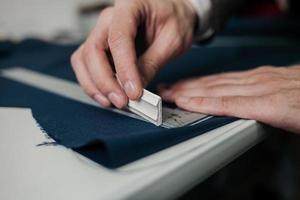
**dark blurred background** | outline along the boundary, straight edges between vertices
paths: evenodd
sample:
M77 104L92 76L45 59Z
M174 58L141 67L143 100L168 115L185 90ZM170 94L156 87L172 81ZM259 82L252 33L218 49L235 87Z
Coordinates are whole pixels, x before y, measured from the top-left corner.
M56 0L52 1L44 0L0 0L0 40L4 40L8 39L13 40L20 40L24 38L33 37L45 40L59 42L73 42L80 41L85 38L95 23L101 8L111 3L111 0L64 0L60 1Z
M300 147L300 136L279 130L273 130L270 136L263 142L256 146L246 153L215 174L181 197L180 200L195 200L199 199L204 200L264 200L268 199L277 200L300 200L300 161L299 157Z

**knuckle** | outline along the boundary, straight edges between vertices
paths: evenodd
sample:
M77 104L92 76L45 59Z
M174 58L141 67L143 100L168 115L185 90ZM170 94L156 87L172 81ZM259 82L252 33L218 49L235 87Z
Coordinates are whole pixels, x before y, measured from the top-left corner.
M71 65L73 69L76 69L79 65L77 64L81 61L80 60L79 52L77 51L73 53L70 59Z
M79 83L85 94L86 93L88 96L93 97L96 93L98 91L94 91L97 90L93 87L94 86L89 83L91 82L85 81L81 81L83 80L79 81Z
M121 64L120 64L116 66L116 71L119 78L121 78L127 75L128 74L133 74L131 73L130 72L127 66L128 65Z
M140 6L143 1L137 0L120 0L116 1L116 3L117 7L128 12L134 13L135 11L139 9Z
M125 39L123 34L122 33L113 31L109 36L108 38L108 42L110 49L118 49L122 43L122 41L123 43Z
M83 83L82 85L81 83L81 88L82 86L83 90L88 96L92 97L97 93L87 85Z
M92 49L88 44L83 50L82 54L84 58L89 58L89 57L92 53Z
M127 9L130 11L133 11L138 9L139 1L135 0L131 0L129 1L125 4Z
M203 103L204 99L202 98L192 98L191 102L192 102L197 105L199 106Z
M278 111L278 108L282 109L280 110L284 109L284 106L282 104L282 97L281 95L277 93L273 93L273 94L268 95L263 98L265 99L263 99L267 106L266 113L265 111L265 116L264 116L266 119L274 117ZM281 114L283 114L282 112Z
M101 51L101 49L98 44L93 42L88 42L90 43L87 43L84 47L82 51L82 56L88 61L92 60L93 55L97 55L98 54L96 53Z
M99 77L94 81L96 86L102 93L106 95L107 94L112 91L113 91L115 85L112 81L107 78L103 79L102 77Z
M109 86L108 82L110 81L106 81L102 80L99 76L99 78L96 78L98 79L94 81L97 88L102 92L107 93L105 92L109 91Z
M221 96L220 103L220 114L223 115L227 115L229 114L230 102L230 97L223 96L222 98Z
M204 95L211 96L217 96L220 92L221 87L219 86L208 86L210 87L205 87L203 90Z
M102 49L98 43L91 41L90 41L86 44L85 48L85 52L88 56L89 55L92 53L98 52L102 50Z
M85 58L89 58L89 57L91 54L91 48L90 50L89 45L85 45L85 46L82 51L82 56Z
M100 12L99 17L100 18L105 18L111 15L113 7L112 9L112 7L108 7L104 9Z
M132 1L136 1L134 0L115 0L114 3L115 1L115 5L126 5L130 3Z
M254 80L255 78L256 82L264 82L272 80L272 78L273 78L271 74L266 73L263 73L255 75Z
M78 57L76 52L74 52L71 57L70 60L71 63L73 67L77 64Z
M151 59L145 59L142 61L142 65L147 68L154 72L155 74L158 70L159 72L160 67L157 63L157 62Z

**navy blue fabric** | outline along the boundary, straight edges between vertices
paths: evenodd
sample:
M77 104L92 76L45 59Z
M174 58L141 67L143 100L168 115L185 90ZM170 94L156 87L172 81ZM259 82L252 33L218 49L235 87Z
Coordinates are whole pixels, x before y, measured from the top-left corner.
M15 107L30 107L36 120L47 133L60 144L70 148L107 167L114 168L150 154L236 120L235 118L215 117L195 126L172 129L164 129L151 124L97 108L68 99L0 77L0 106ZM185 77L208 74L232 70L248 69L256 66L269 64L276 65L287 65L299 61L300 46L294 45L293 46L259 47L221 47L209 48L203 47L193 48L179 58L172 61L164 68L148 88L154 91L158 82L172 82ZM76 81L74 74L71 69L69 59L72 52L76 49L77 45L57 45L36 40L29 39L17 44L9 42L0 43L0 69L18 65L47 74L72 81ZM293 40L300 41L295 36Z
M298 38L300 33L300 23L299 25L300 17L294 17L286 16L284 17L278 17L252 18L248 18L231 20L221 34L224 35L230 35L230 36L234 35L243 36L243 35L247 36L251 35L260 36L285 36L291 38Z
M229 118L217 118L193 127L180 128L170 130L155 126L149 123L134 119L115 113L104 110L80 103L22 84L4 78L0 78L0 89L1 93L0 106L9 107L31 107L33 116L45 131L58 143L74 149L100 163L108 167L116 167L157 151L164 148L202 133L222 125L233 121L235 119Z

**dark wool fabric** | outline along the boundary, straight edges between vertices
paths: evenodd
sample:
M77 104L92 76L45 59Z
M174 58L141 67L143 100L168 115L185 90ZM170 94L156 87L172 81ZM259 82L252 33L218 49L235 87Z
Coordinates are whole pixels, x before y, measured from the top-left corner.
M93 160L109 168L115 168L196 136L236 120L235 118L223 117L214 117L195 126L172 129L166 129L141 121L78 102L4 78L0 78L0 107L28 107L32 109L33 116L45 132L60 144L72 149ZM293 41L284 46L272 45L247 46L243 44L231 47L225 46L206 46L192 48L185 54L169 63L158 75L148 88L154 92L158 82L170 83L182 78L199 75L203 75L233 70L242 70L261 65L287 65L299 61L299 55L300 49L298 37L288 38ZM75 77L69 62L71 53L76 49L77 45L57 45L32 39L28 39L19 43L5 42L0 42L0 69L16 66L20 66L46 74L76 82ZM236 36L247 35L247 28L243 26L243 21L237 21L230 24L223 35L228 35L231 31ZM259 32L263 32L263 27L272 27L277 25L273 22L268 26L263 26L257 21L252 22L246 21L251 28L260 27ZM248 34L250 38L259 36ZM279 37L286 37L283 33ZM242 27L239 32L237 27Z

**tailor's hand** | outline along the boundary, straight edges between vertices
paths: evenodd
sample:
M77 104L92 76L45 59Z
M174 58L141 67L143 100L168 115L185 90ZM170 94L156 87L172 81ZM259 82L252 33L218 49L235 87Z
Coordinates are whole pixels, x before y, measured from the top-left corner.
M87 39L72 56L71 62L77 78L84 91L91 97L102 105L106 107L112 104L119 108L124 107L128 101L128 97L133 100L139 99L142 94L142 89L154 76L159 69L170 59L180 54L190 46L192 42L194 27L196 20L196 12L190 2L186 0L116 0L114 6L106 9L101 12L96 26ZM137 48L137 44L141 45L143 48ZM118 77L120 84L115 78Z
M233 116L241 118L252 119L268 124L275 127L284 129L296 133L300 133L300 65L291 67L262 67L252 70L241 72L226 73L222 74L184 80L168 87L164 86L160 87L159 92L163 99L171 102L175 102L178 106L186 110L220 116Z

